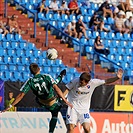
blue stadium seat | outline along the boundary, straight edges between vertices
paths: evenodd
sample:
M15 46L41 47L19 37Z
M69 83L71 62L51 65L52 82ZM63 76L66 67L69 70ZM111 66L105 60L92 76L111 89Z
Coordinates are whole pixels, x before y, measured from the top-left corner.
M21 81L22 77L21 73L16 71L17 72L13 72L13 76L15 81Z
M46 51L42 51L42 58L46 58Z
M94 38L95 39L99 34L100 33L96 31L92 31L92 38Z
M8 80L12 80L13 77L13 73L8 71L6 71L4 72L5 76L5 79Z
M32 57L34 54L33 50L34 52L34 50L27 49L25 52L26 57Z
M45 66L43 69L44 73L50 73L51 71L51 67L49 66Z
M33 56L37 58L38 57L42 56L42 51L40 50L34 50L33 52Z
M57 13L56 12L53 16L52 20L58 21L59 20L60 22L61 18L60 14Z
M60 67L54 66L51 67L52 71L52 72L57 73L61 72L60 71Z
M110 17L108 17L107 22L109 25L110 25L114 24L114 19Z
M90 21L91 17L89 15L85 15L87 16L84 16L84 22L87 23Z
M12 55L12 57L16 56L16 50L12 49L8 49L7 51L7 55L11 57Z
M22 77L23 81L25 81L29 79L30 78L30 74L26 72L22 72Z
M3 58L4 57L0 56L0 64L4 64Z
M123 57L124 61L130 63L132 62L132 56L126 55L124 56Z
M89 45L94 46L95 39L89 39Z
M123 36L122 33L118 33L120 32L116 33L115 38L115 39L120 40L124 37Z
M25 65L27 64L23 65L17 65L17 68L19 72L27 72Z
M30 63L37 63L38 65L38 58L34 57L30 57L29 59Z
M76 68L72 68L74 67L70 68L67 69L69 69L69 73L75 74L74 73L76 72Z
M19 46L18 42L11 42L11 45L10 45L12 49L18 49L19 47Z
M87 39L83 37L80 39L80 43L84 45L88 45L89 43Z
M5 80L5 76L3 71L0 71L0 78L1 80Z
M128 40L132 41L131 40L130 34L124 33L123 36L123 40L127 41Z
M7 33L9 34L6 35L7 41L14 41L14 35L12 34Z
M65 28L65 22L59 21L57 23L57 27L62 30Z
M26 50L28 47L27 43L23 42L20 42L19 45L20 49L22 49Z
M17 49L16 52L17 57L21 57L25 56L25 51L22 49Z
M9 71L13 71L11 72L16 71L17 71L17 66L15 65L9 65Z
M10 49L11 46L9 42L7 41L3 41L2 44L2 48L6 49Z
M107 39L110 39L111 40L115 38L115 34L113 32L109 32L108 35Z
M36 50L36 47L34 43L27 43L28 49L31 50Z
M48 66L51 66L55 64L55 62L56 61L47 59L47 62Z
M21 64L21 58L17 57L13 57L12 60L14 65L16 64L20 65L18 64Z
M46 60L45 58L39 58L38 60L38 64L41 66L46 66L47 65Z
M7 50L5 49L0 49L0 56L4 56L7 55Z
M8 70L8 66L5 64L6 65L2 64L4 65L0 65L0 71L7 71Z
M27 57L22 57L21 60L22 64L20 65L29 65L30 63L29 58Z
M107 32L105 32L101 31L100 34L101 39L103 39L107 38Z
M126 54L129 55L133 55L133 51L132 48L126 48Z
M61 15L61 20L64 22L69 20L68 15L64 14Z
M72 15L69 15L69 20L71 23L72 20L76 20L76 16L74 14L70 14Z
M13 64L13 61L11 57L5 56L4 56L3 60L5 64Z
M86 46L85 51L86 49L86 53L90 53L93 54L94 52L93 53L94 49L93 51L93 46Z
M15 34L15 41L20 42L25 42L27 41L23 40L21 35L17 34Z
M7 41L5 35L4 34L0 34L0 41Z
M38 13L38 19L41 20L47 20L49 19L45 18L44 13Z

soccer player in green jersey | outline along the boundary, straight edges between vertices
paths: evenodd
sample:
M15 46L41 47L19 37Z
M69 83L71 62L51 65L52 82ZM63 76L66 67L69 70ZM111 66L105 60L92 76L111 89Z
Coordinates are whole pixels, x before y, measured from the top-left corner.
M72 104L71 104L67 101L59 87L57 85L61 80L63 76L64 74L65 76L66 71L62 71L56 80L55 80L48 74L40 74L40 70L39 66L35 63L31 63L29 68L31 73L35 76L30 78L29 78L21 88L20 90L21 92L15 99L15 101L7 108L2 112L8 111L11 107L16 105L17 103L21 101L21 100L27 92L31 89L36 96L37 98L37 100L40 104L41 105L45 107L51 112L52 116L52 117L49 124L49 133L53 133L56 125L58 114L59 111L61 107L61 102L60 104L59 98L57 98L59 97L62 98L62 99L66 104L72 108ZM57 94L59 96L57 97L56 95ZM57 93L55 94L55 91Z

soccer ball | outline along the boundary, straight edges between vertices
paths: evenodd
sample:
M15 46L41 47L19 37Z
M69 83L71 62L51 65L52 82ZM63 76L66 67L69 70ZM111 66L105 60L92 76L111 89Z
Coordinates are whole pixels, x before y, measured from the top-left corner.
M46 52L47 58L51 60L55 60L58 56L58 53L56 49L54 48L49 48Z

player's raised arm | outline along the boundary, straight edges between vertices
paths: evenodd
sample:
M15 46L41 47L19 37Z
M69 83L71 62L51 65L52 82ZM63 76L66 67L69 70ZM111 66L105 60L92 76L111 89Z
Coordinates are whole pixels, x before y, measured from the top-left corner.
M105 80L105 84L109 84L114 82L117 81L117 80L122 78L123 74L123 70L121 69L119 69L115 77L111 78Z
M55 84L54 83L53 87L56 92L59 96L60 97L61 97L64 102L69 106L70 106L72 109L73 105L67 101L59 87Z

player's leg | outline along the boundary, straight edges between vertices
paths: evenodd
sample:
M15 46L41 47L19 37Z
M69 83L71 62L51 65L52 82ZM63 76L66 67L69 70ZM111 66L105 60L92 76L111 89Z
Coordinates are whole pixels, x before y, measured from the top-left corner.
M88 122L84 122L82 125L85 132L86 133L90 133L90 124Z
M67 129L67 133L73 133L74 131L74 129L77 123L78 117L78 115L75 109L73 107L72 109L69 107L68 107L66 115L66 121Z
M58 117L58 112L54 113L51 112L52 116L52 117L49 123L49 133L53 133L56 126L57 121Z
M57 103L55 103L50 107L48 107L48 110L51 112L52 116L52 117L49 124L49 133L53 133L56 126L57 121L58 117L58 113L60 110L62 106L58 98L56 102Z
M89 110L80 110L79 115L79 121L81 125L82 125L85 132L86 133L90 133L90 115L88 111Z

